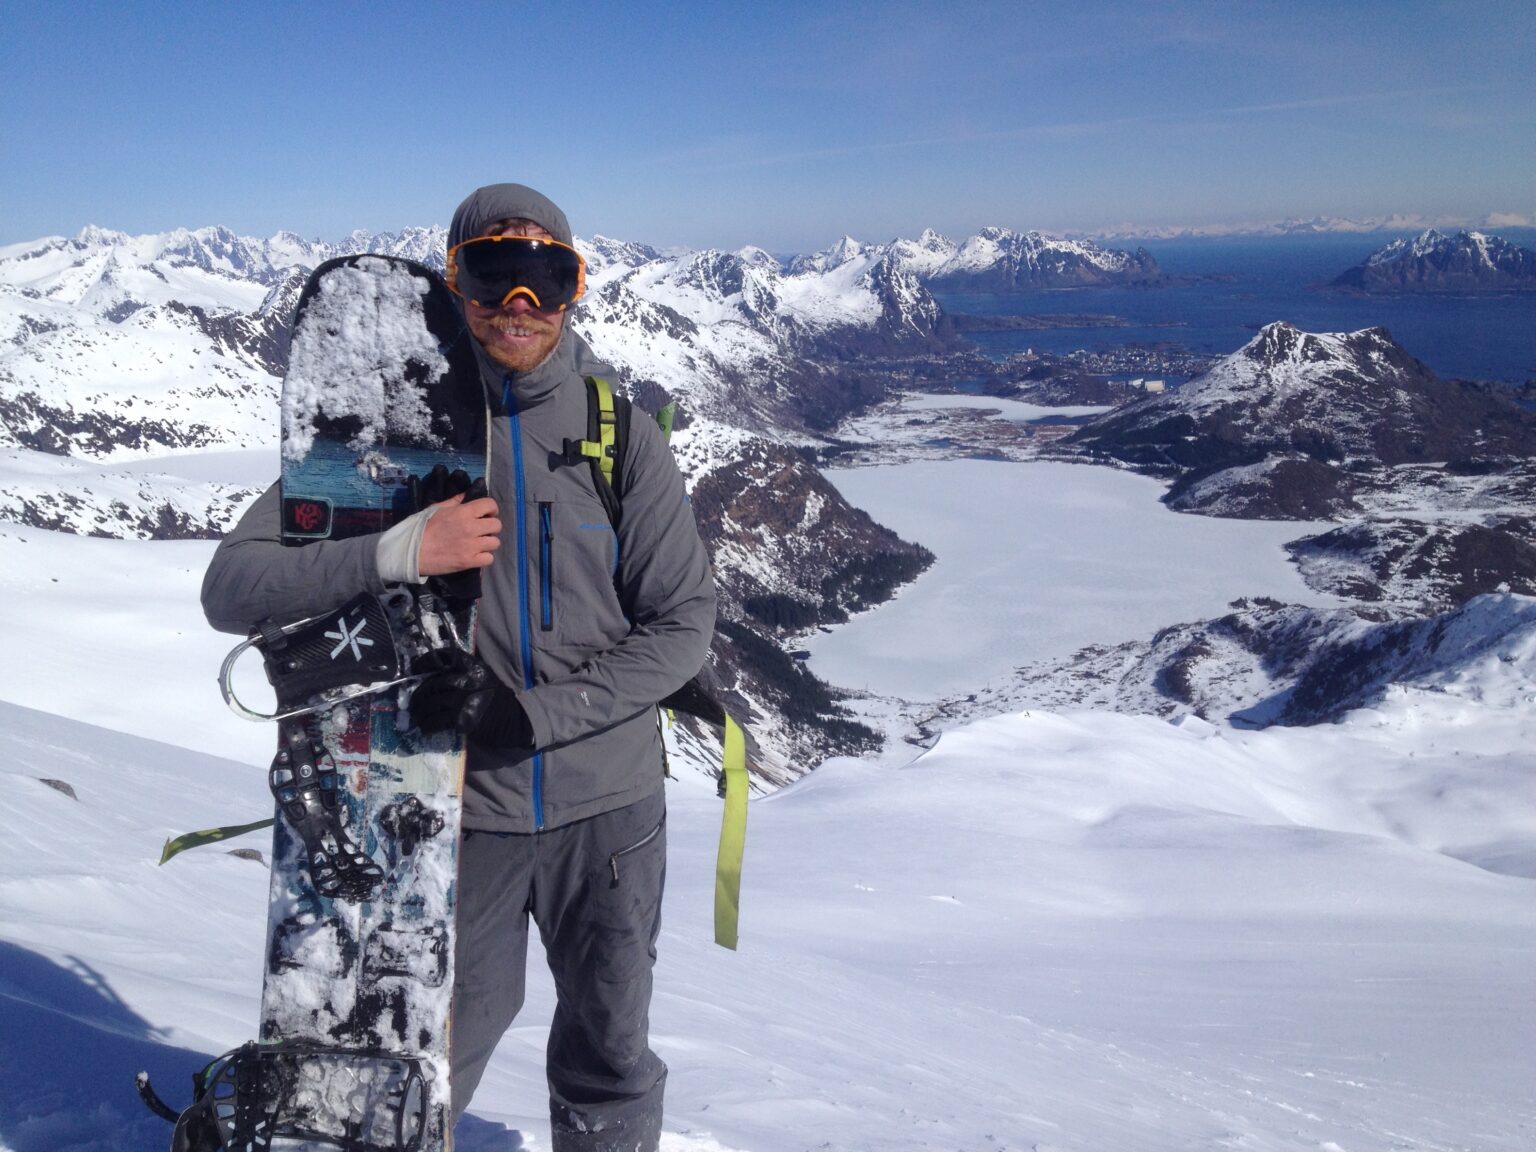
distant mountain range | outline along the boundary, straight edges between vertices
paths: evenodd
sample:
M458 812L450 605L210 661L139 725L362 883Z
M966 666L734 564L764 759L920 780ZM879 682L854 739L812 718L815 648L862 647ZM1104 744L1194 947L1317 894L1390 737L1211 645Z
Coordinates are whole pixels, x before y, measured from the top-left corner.
M1037 290L1095 284L1160 283L1161 273L1149 255L989 228L959 243L933 232L877 245L846 238L824 251L782 261L761 249L675 253L599 236L577 242L589 262L589 291L572 322L642 408L680 399L684 415L673 442L721 576L722 613L712 669L743 716L758 719L760 771L782 781L827 753L865 748L876 735L854 722L834 693L785 653L783 641L883 599L933 560L847 504L815 467L815 451L844 419L942 364L952 368L964 345L933 292ZM308 269L332 256L377 250L441 267L443 229L410 229L325 244L282 233L263 241L212 228L136 237L89 227L76 236L0 247L0 518L82 534L159 539L216 536L228 528L254 488L156 473L149 461L172 454L273 445L289 318ZM1184 388L1119 408L1052 449L1150 472L1171 482L1170 507L1221 516L1348 520L1291 547L1309 582L1390 613L1443 611L1498 586L1536 593L1536 418L1496 392L1441 381L1379 329L1315 335L1278 322Z
M1008 292L1160 281L1163 276L1154 258L1142 248L1131 253L1103 248L1089 241L1060 239L1035 231L1019 232L990 226L959 244L929 228L916 240L899 239L884 245L865 245L846 236L828 250L790 260L789 272L825 272L852 260L872 258L886 259L933 290L944 292Z
M1195 225L1139 225L1131 223L1085 231L1067 231L1064 235L1091 239L1103 242L1154 239L1193 239L1231 237L1273 237L1343 235L1423 231L1430 228L1450 229L1469 228L1536 228L1536 218L1512 213L1491 213L1476 221L1463 218L1427 217L1421 214L1398 213L1385 216L1354 218L1332 216L1290 217L1277 220Z
M1371 292L1403 292L1536 291L1536 252L1498 237L1474 231L1459 231L1450 236L1430 228L1412 240L1397 239L1333 280L1331 286Z

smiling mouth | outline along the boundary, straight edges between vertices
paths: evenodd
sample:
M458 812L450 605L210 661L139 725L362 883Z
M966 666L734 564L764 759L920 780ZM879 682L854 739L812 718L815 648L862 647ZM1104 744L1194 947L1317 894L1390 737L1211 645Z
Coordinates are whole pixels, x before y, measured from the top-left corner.
M547 326L522 323L492 324L499 338L512 340L531 338L546 335L549 330Z

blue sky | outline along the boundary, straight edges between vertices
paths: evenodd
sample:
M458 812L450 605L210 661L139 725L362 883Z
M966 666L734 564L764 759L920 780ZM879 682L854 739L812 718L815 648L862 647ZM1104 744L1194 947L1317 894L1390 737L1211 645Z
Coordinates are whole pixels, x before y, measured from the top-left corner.
M1325 215L1536 216L1536 4L1352 0L1283 3L800 3L766 4L48 3L0 5L0 243L74 232L88 222L136 233L217 223L257 236L284 228L317 237L445 221L467 190L500 179L532 183L564 205L579 235L599 233L661 245L762 245L778 252L821 248L844 233L879 241L932 226L961 237L986 224L1053 230L1211 223Z

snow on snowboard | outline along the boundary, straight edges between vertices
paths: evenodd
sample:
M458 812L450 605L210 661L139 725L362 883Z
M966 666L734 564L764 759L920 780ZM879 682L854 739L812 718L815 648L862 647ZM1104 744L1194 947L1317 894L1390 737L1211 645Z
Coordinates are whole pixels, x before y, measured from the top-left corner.
M322 1148L364 1152L443 1152L451 1148L448 1031L452 987L456 872L464 753L462 735L426 735L409 726L408 693L418 676L464 658L471 645L478 572L362 596L323 618L265 625L225 663L224 683L239 651L258 647L278 695L279 748L269 776L277 803L260 1038L220 1058L193 1077L198 1100L178 1118L173 1152ZM312 273L298 304L282 398L282 538L291 547L384 531L426 503L483 484L488 417L482 385L455 302L435 272L403 259L366 255L330 261Z

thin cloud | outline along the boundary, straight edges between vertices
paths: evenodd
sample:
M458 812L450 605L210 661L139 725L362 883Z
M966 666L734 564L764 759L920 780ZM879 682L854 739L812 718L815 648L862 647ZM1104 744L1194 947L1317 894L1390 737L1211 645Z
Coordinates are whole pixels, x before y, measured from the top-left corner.
M695 175L787 165L847 157L960 144L1016 142L1021 140L1083 136L1121 128L1156 123L1197 123L1248 116L1384 103L1408 99L1486 92L1498 89L1497 85L1481 84L1422 88L1298 99L1201 110L1195 113L1185 110L1141 113L1135 115L1056 123L990 131L950 133L899 140L808 149L731 160L677 169L677 156L667 158L665 165L683 174Z

